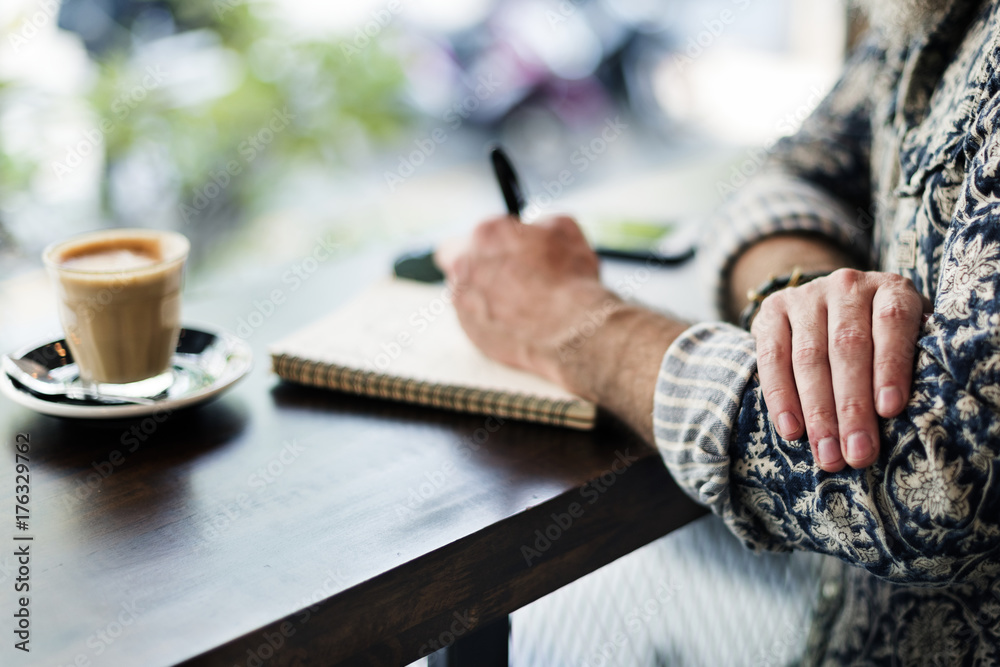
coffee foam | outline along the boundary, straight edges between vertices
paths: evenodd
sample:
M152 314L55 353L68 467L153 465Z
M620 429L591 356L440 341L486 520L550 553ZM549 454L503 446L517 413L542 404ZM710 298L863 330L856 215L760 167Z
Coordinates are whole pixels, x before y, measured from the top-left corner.
M80 271L118 271L150 267L164 259L160 239L148 238L113 238L84 241L75 245L69 245L55 255L54 260L61 268Z

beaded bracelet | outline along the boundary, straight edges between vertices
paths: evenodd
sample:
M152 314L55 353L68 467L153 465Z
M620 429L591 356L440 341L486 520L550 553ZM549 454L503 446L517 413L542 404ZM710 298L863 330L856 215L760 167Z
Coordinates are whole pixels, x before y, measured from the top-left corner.
M801 267L796 266L790 274L779 276L772 275L762 284L756 288L748 290L747 296L749 303L739 316L739 325L748 331L750 330L753 320L757 314L764 299L774 293L786 288L803 285L813 280L829 275L830 271L809 273L803 273Z

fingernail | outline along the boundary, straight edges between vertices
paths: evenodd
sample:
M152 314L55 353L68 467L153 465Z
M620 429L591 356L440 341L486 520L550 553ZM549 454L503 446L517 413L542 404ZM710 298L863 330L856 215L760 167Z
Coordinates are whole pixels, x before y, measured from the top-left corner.
M884 416L888 414L894 414L903 408L903 399L900 390L893 386L883 387L879 392L877 402L877 407L880 414Z
M866 461L871 455L873 451L872 441L868 434L862 431L858 431L848 436L846 445L848 457L856 462Z
M787 411L780 414L778 418L778 426L782 436L786 439L790 439L794 433L798 432L799 426L799 422L795 416L790 412Z
M839 442L834 437L828 437L819 441L817 448L819 460L822 465L832 465L837 463L841 457L841 450Z

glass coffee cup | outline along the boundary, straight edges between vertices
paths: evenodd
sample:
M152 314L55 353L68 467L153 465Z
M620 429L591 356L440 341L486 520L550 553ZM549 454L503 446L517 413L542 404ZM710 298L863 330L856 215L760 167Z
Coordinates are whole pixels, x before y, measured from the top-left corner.
M81 381L89 392L113 396L154 397L166 391L173 382L172 361L180 330L182 271L191 246L185 236L175 232L141 229L112 229L83 234L49 246L43 253L43 260L57 287L60 318L69 348L78 367Z

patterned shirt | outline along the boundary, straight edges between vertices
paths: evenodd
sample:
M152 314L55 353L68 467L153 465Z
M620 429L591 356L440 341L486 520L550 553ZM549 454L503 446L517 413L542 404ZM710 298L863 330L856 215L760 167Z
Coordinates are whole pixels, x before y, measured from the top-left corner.
M1000 663L1000 71L1000 1L956 0L938 27L905 45L893 46L874 34L851 56L841 80L797 134L777 144L767 171L738 190L724 210L732 232L716 248L723 280L739 251L769 235L792 230L819 233L855 253L871 269L904 274L935 306L917 341L912 397L900 417L880 420L882 452L871 468L828 473L817 469L806 438L791 442L780 437L766 408L757 376L754 340L748 332L722 322L691 327L667 351L660 370L653 417L657 443L673 476L693 496L711 508L752 550L807 550L832 556L824 571L823 598L806 659L810 664L979 665Z

